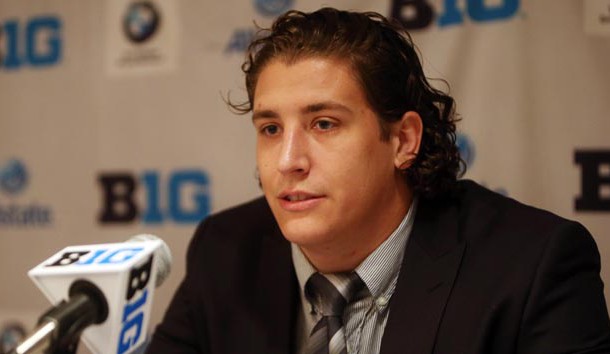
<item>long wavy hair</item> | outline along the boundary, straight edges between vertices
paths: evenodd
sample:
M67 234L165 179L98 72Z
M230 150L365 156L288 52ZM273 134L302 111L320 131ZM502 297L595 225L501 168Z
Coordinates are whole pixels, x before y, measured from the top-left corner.
M246 114L252 111L258 77L267 64L274 60L281 60L289 64L305 58L320 57L344 60L351 66L372 109L378 116L381 129L381 140L389 140L391 123L399 121L405 112L415 111L422 117L424 130L420 150L413 163L405 172L406 181L414 191L428 197L438 196L455 186L458 175L466 169L456 145L456 117L453 98L430 85L424 74L420 60L410 35L397 23L388 20L380 14L372 12L359 13L326 8L309 13L290 11L277 18L270 29L259 29L256 37L247 49L247 57L241 68L245 74L248 101L243 103L227 102L237 113Z

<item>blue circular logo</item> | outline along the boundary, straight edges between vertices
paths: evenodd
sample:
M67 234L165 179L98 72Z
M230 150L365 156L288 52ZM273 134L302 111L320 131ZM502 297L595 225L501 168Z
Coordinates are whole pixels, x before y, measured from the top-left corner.
M126 35L132 42L139 43L145 42L154 35L159 27L160 21L160 17L159 12L155 6L150 2L146 1L138 1L140 2L135 2L130 5L123 20L123 29Z
M23 326L16 323L14 323L4 326L4 327L0 333L0 353L8 353L16 347L25 337L26 332Z
M469 168L472 165L475 159L475 149L474 144L470 138L466 134L458 133L456 137L456 144L458 148L461 157Z
M12 159L7 162L0 170L0 188L10 195L15 195L21 192L27 185L29 177L25 165L18 160Z
M4 28L0 27L0 67L2 67L4 62L4 56L3 48L6 48L6 42L3 29Z
M281 14L285 12L291 8L293 4L293 0L255 0L255 7L258 12L264 16L273 17Z

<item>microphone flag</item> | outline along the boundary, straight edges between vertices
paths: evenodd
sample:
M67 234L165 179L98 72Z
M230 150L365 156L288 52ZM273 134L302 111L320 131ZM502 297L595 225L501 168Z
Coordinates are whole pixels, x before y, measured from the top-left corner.
M156 259L164 246L161 239L148 239L139 241L130 241L119 243L73 246L69 246L58 252L28 272L29 276L51 303L55 304L69 297L68 290L75 281L86 280L96 285L105 296L108 307L108 317L104 323L86 328L81 338L93 353L107 353L128 354L144 343L149 323L158 268Z

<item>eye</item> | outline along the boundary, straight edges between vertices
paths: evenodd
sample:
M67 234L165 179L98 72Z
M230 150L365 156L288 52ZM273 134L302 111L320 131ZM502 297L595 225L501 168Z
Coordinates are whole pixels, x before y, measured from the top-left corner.
M278 134L279 130L280 129L278 125L274 124L268 124L266 125L265 125L260 128L260 132L265 135L269 136L273 136L277 134Z
M329 130L335 127L336 127L337 124L334 122L330 120L326 119L321 119L314 122L314 128L324 131Z

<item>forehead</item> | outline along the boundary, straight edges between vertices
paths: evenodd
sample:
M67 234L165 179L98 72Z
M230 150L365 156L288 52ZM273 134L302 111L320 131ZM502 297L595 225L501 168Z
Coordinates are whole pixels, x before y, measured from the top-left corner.
M272 104L276 101L289 100L293 105L301 101L309 104L312 100L329 99L354 103L357 102L368 105L360 83L348 61L332 58L312 57L289 61L281 59L274 59L265 65L261 71L255 87L253 105L254 109L263 105Z

